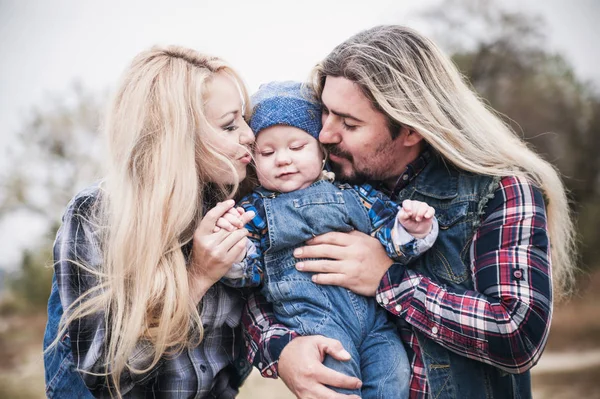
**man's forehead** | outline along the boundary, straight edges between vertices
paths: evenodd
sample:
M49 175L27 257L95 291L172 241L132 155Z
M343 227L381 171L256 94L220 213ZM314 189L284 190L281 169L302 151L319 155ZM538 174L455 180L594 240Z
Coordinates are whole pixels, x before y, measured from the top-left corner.
M366 111L372 109L372 105L368 98L364 95L358 84L346 78L327 76L321 98L325 107L330 111L342 116L360 119L360 115Z

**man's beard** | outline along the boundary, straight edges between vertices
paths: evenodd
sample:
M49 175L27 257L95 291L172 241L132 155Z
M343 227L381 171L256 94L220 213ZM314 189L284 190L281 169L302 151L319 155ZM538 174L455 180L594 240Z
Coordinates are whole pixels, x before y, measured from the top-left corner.
M326 144L325 147L328 154L332 154L340 158L346 159L350 164L352 168L351 174L344 173L343 169L340 165L330 161L329 164L331 171L335 173L336 179L354 185L360 185L369 181L377 180L377 177L367 171L359 171L355 168L354 157L349 153L342 150L334 144Z

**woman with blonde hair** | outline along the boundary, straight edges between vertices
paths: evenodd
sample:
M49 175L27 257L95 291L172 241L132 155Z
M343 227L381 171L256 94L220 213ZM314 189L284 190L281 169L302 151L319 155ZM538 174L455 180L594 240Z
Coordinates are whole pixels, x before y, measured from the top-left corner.
M55 275L48 308L49 318L44 339L47 395L51 397L117 397L191 397L232 398L251 368L243 359L239 321L243 300L239 292L217 282L244 252L247 238L243 229L232 232L215 228L216 221L234 206L232 198L245 176L254 137L245 120L248 95L240 77L223 60L180 47L155 47L138 55L127 70L108 112L104 128L108 141L109 156L106 176L100 183L79 192L68 205L54 245ZM253 215L242 214L240 219L247 220Z

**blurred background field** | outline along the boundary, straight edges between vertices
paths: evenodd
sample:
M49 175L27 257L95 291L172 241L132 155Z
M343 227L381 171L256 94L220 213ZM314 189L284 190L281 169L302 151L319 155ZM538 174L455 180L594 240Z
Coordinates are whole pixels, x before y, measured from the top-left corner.
M199 30L210 18L224 21L217 30L227 39L211 51L230 60L248 81L251 91L261 82L274 79L304 79L312 65L349 35L379 23L399 23L413 26L434 38L452 57L478 93L538 151L561 171L570 196L579 234L579 266L576 291L569 300L556 304L548 346L540 362L532 371L535 398L600 398L600 233L597 227L600 223L600 74L588 62L597 66L597 37L587 22L600 17L600 4L584 0L570 2L548 1L538 8L514 1L472 0L426 0L418 7L384 0L371 2L368 10L358 5L342 10L314 1L297 10L275 7L270 2L250 9L236 9L200 8L184 0L179 1L178 18L191 15ZM28 54L30 61L5 57L0 66L0 115L20 114L9 124L0 117L0 253L0 394L0 398L40 398L45 396L41 344L46 318L45 309L52 278L51 246L63 209L73 194L101 176L102 146L98 132L107 94L119 75L102 75L98 68L98 82L82 73L63 82L50 84L50 93L23 99L28 74L23 73L23 91L10 77L10 68L34 68L29 80L36 83L53 69L34 57L44 46L57 45L46 41L44 32L38 29L36 36L27 40L39 47L20 46L18 51ZM24 38L31 24L44 22L32 5L0 0L0 28L4 34L0 49L8 55ZM63 39L85 31L86 25L72 26L66 23L77 16L91 24L95 13L67 1L56 1L52 34ZM282 382L263 379L254 372L243 388L239 398L292 398ZM147 24L151 11L160 15L161 7L154 3L141 3L124 11L115 4L115 27L120 33L136 35L127 18L139 9ZM179 20L173 18L170 25L157 20L154 41L184 44L201 50L211 45L200 40L172 35ZM137 51L149 46L141 39L136 42L136 49L109 66L108 60L120 51L115 41L115 53L99 52L94 58L101 67L121 69ZM63 68L79 68L77 51L59 46L55 56L68 58ZM284 48L274 41L269 22L282 31L277 36L291 36ZM567 31L575 32L566 48L552 44L564 39ZM96 42L81 44L81 52L110 38L95 37ZM575 52L578 46L589 50L589 60ZM313 53L307 49L318 41L324 47ZM337 13L335 21L328 19L327 13ZM285 22L291 12L299 18ZM307 37L296 34L303 29Z

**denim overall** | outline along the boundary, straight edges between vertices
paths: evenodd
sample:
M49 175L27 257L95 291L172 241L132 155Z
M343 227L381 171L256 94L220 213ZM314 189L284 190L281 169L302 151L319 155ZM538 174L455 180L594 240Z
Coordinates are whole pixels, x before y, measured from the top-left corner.
M327 356L324 362L326 366L346 374L360 378L363 382L362 391L337 390L341 392L357 394L366 399L377 398L382 399L407 398L410 368L405 351L394 324L388 321L386 311L378 305L374 299L361 296L341 287L317 285L310 280L313 273L296 271L293 250L315 236L333 231L344 232L355 230L370 234L372 229L366 208L362 204L358 195L350 186L334 184L321 180L304 189L284 194L274 193L261 188L257 190L264 200L270 244L264 255L264 278L263 293L273 305L275 313L279 321L302 335L320 335L339 340L352 357L351 361L341 362ZM394 206L393 215L397 212Z
M396 200L400 203L405 199L413 199L423 201L435 208L439 226L439 235L433 247L411 265L412 268L436 282L451 288L473 290L473 283L470 266L470 245L484 213L485 206L498 186L499 178L472 174L460 171L441 161L438 156L433 156L429 163L413 182L399 192ZM440 399L493 398L531 398L531 384L529 371L522 374L509 374L493 366L460 355L450 351L417 331L415 331L423 356L431 397ZM471 345L480 345L482 342L470 342ZM467 337L455 337L463 340Z

